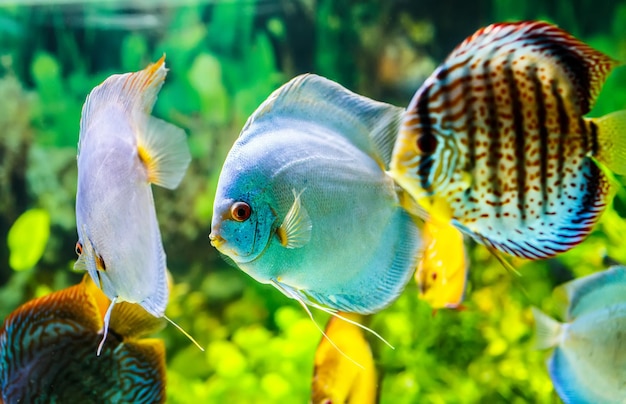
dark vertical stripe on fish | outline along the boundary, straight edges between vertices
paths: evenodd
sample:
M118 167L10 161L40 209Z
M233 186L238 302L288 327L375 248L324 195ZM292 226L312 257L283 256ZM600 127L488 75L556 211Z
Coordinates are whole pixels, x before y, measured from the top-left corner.
M546 112L542 88L542 84L538 76L537 66L533 65L532 67L531 80L534 86L534 99L536 107L536 112L538 120L539 138L539 151L540 173L540 186L542 198L542 213L545 214L548 206L548 187L547 183L548 173L548 161L549 157L548 150L548 130L546 124Z
M431 87L427 86L420 95L416 106L420 127L420 132L416 139L419 149L420 138L427 136L434 136L432 132L432 127L428 108L430 99L429 95ZM430 172L433 166L433 157L432 155L434 151L428 150L422 152L420 163L418 167L418 174L421 186L424 190L428 190L430 186L429 180Z
M583 56L565 43L555 41L553 38L545 38L541 32L536 32L530 38L536 39L534 43L542 49L547 54L553 56L559 61L561 66L568 70L570 79L574 82L577 93L576 105L580 108L579 115L584 115L589 112L591 96L591 82L590 67L586 62Z
M488 150L488 166L490 171L488 180L493 187L493 194L500 200L502 195L498 173L499 163L501 152L501 146L498 122L498 117L494 85L491 76L490 61L492 59L488 56L483 64L484 69L483 73L485 77L485 103L487 107L487 137L489 145ZM501 213L502 209L501 203L495 203L494 208L498 217ZM491 53L495 53L495 48Z
M561 198L564 185L563 178L564 180L565 148L565 143L567 140L570 130L570 120L568 115L562 98L558 90L558 84L555 78L551 83L551 91L557 106L558 121L559 129L559 135L557 151L557 168L558 190L558 198Z
M513 127L515 139L515 162L517 178L517 196L520 213L521 222L524 223L526 219L526 165L525 140L524 119L521 101L521 96L517 84L514 72L511 67L512 61L510 55L507 60L507 67L504 71L511 101L511 111L513 119Z
M472 93L468 78L471 78L471 68L466 64L463 69L461 82L463 99L463 106L466 111L465 119L466 119L468 142L467 146L468 148L468 170L471 174L473 179L475 174L474 172L476 165L476 133L477 129L476 122L476 111L475 107L476 101L472 101ZM468 191L471 192L472 187L468 187Z
M472 183L465 190L465 197L469 200L472 196L472 192L475 186L476 180L476 137L478 128L476 123L477 117L477 101L472 92L470 82L471 84L471 70L467 64L463 69L461 85L463 107L465 108L465 122L468 142L467 143L467 147L468 159L466 164L465 171L469 172Z

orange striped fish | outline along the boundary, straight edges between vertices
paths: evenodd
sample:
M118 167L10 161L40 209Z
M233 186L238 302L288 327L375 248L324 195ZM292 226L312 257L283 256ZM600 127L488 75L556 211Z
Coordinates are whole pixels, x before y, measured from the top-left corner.
M0 328L0 403L33 402L87 403L100 402L165 403L165 346L162 340L143 337L164 327L163 320L154 317L138 305L125 302L115 305L111 315L109 343L104 346L100 356L95 356L95 350L102 337L105 313L111 302L89 277L85 276L81 283L30 301L19 307L6 318Z
M459 45L417 91L406 112L394 150L389 174L415 198L430 214L447 220L482 244L516 256L534 259L549 257L570 249L585 238L605 208L613 193L605 169L626 175L626 135L626 111L620 111L598 119L583 118L592 107L608 74L618 63L557 27L544 22L496 23L480 30Z

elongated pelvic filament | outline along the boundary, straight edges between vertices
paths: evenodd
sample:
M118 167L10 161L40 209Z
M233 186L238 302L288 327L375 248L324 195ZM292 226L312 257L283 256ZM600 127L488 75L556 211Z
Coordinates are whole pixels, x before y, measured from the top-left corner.
M364 367L340 349L334 342L316 322L308 306L315 308L356 326L370 333L380 340L392 349L396 349L379 334L373 330L357 322L342 316L336 310L324 307L314 302L308 301L304 299L299 295L295 293L290 289L285 287L274 280L270 280L272 284L283 293L297 301L303 308L316 327L331 345L346 358L363 370Z

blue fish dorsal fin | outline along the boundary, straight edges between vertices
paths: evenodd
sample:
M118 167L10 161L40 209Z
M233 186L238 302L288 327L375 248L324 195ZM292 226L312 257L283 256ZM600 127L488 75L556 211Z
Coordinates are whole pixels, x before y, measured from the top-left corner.
M326 127L341 135L380 164L387 170L404 109L388 104L376 101L352 92L330 80L314 74L305 74L296 77L272 93L268 98L249 118L241 133L251 133L250 126L280 118L306 121L310 123L313 116L317 118L313 121L317 125Z
M614 266L607 270L590 275L583 278L577 279L560 286L555 293L564 293L569 303L566 318L568 322L584 314L613 304L623 303L626 295L626 266Z

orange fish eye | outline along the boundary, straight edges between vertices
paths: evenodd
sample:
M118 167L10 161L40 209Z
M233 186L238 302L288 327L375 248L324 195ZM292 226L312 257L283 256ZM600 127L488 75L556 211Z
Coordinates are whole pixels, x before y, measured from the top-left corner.
M251 207L247 203L243 202L235 202L230 209L231 217L235 220L241 222L245 221L250 217L251 213Z
M78 241L77 240L75 247L75 251L78 256L80 256L82 253L83 249L82 244Z
M437 139L433 134L428 132L418 136L416 144L418 148L422 153L427 154L432 154L436 149L438 143Z

